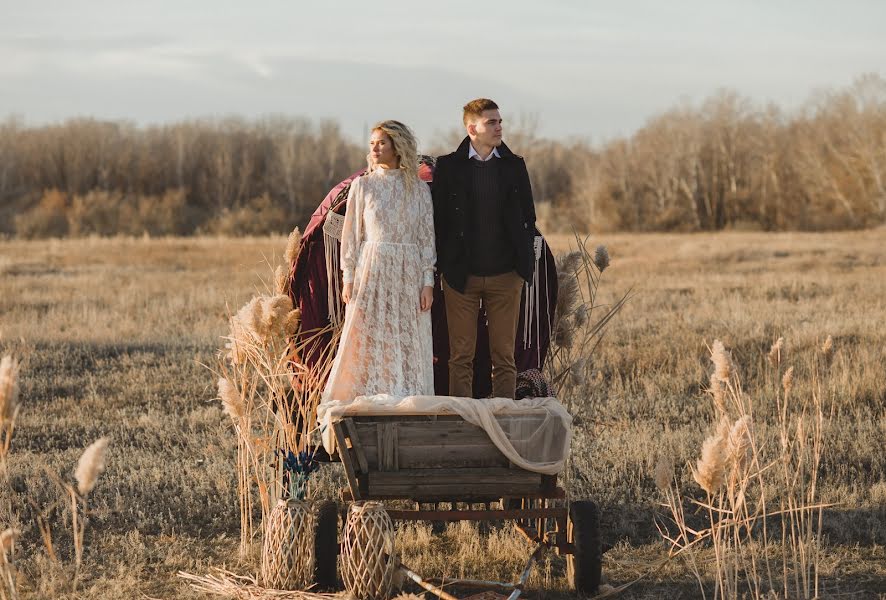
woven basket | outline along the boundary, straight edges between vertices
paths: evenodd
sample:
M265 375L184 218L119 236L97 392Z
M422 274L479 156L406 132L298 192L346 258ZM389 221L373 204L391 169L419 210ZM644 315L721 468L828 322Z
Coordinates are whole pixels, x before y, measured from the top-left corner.
M314 556L313 513L310 502L302 500L286 500L280 499L270 514L265 532L262 550L261 571L263 587L284 590L304 590L312 583L315 560Z
M382 600L390 597L393 577L397 568L397 561L394 550L394 528L391 520L381 503L377 502L354 503L349 511L342 544L342 576L346 589L357 598L361 600Z

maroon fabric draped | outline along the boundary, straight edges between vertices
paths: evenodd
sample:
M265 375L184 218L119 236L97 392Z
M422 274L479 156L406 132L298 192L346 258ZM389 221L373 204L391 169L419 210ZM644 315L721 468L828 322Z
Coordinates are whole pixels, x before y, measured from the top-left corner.
M313 214L303 233L300 254L290 274L291 294L294 305L300 308L302 315L302 337L306 339L329 324L326 263L322 225L330 209L344 215L347 194L352 180L366 172L361 169L334 187ZM544 250L536 265L539 288L537 308L530 317L529 336L524 343L526 294L521 301L520 321L515 342L515 355L517 371L542 368L550 343L550 326L557 297L557 277L553 254L545 243ZM448 396L448 367L449 347L444 299L438 274L435 278L434 301L432 312L435 394ZM482 398L491 394L491 369L485 312L481 311L478 320L477 348L474 365L474 396ZM331 334L319 338L304 358L308 364L314 364L331 341ZM431 186L433 178L433 168L429 161L421 164L418 175Z

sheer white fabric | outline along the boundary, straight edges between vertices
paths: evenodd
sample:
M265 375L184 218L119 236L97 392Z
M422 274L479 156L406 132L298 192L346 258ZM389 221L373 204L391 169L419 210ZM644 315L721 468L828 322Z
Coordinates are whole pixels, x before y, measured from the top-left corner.
M433 394L433 359L431 314L420 310L420 294L422 286L432 286L436 258L431 194L427 185L417 178L411 187L405 184L403 171L378 168L352 182L348 198L341 243L341 265L344 283L353 283L353 292L345 310L345 319L338 349L323 396L322 401L350 401L359 396L379 394L407 395Z
M428 415L457 414L468 422L483 428L497 448L516 466L530 471L551 475L562 472L570 448L572 417L557 399L551 397L516 400L501 398L479 399L429 395L404 397L381 394L361 397L349 402L324 402L318 406L318 417L322 441L327 452L334 453L335 445L331 424L345 417L357 415Z

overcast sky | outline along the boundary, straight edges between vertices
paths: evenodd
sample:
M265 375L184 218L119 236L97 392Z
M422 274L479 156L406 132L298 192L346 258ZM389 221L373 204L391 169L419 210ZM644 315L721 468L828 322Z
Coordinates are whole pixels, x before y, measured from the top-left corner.
M685 101L698 102L727 86L759 103L772 101L787 109L797 108L817 90L846 87L861 73L886 73L886 2L875 0L815 1L748 0L724 2L714 0L630 1L537 0L404 2L209 0L70 0L57 2L0 0L0 117L16 114L32 125L83 115L149 124L195 117L286 115L336 119L355 142L364 140L366 126L386 117L407 121L426 143L460 123L460 106L475 96L493 97L501 106L505 120L516 121L522 113L537 115L541 133L556 137L579 136L598 141L633 132L651 116Z

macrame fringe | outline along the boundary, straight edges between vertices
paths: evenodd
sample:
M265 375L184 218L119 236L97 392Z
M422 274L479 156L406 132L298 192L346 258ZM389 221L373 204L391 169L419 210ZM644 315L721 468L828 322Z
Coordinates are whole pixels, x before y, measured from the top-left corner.
M541 366L540 321L541 292L540 279L540 270L537 263L532 283L524 285L524 298L523 303L524 307L523 324L523 348L527 349L532 346L533 326L534 322L535 345L539 367ZM536 264L542 256L544 256L545 278L547 282L547 244L542 236L535 236L534 243L534 248ZM548 329L550 329L550 306L547 306Z
M342 235L344 217L330 210L326 216L323 227L325 259L328 287L327 291L328 311L330 322L336 326L340 326L343 321L343 312L341 295L342 283L340 253L340 242Z

